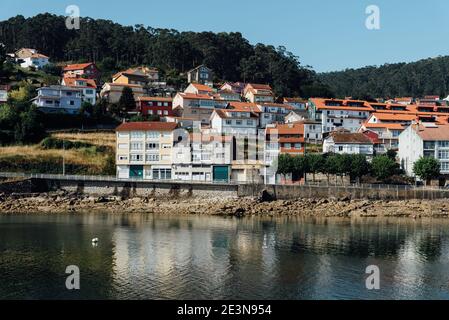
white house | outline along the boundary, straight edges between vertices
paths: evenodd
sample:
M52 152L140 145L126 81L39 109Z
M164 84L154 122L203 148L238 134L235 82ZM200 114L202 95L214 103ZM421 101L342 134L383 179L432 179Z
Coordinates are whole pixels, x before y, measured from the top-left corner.
M96 103L97 91L96 93L97 86L95 80L91 79L77 78L63 78L61 84L64 86L75 88L82 90L82 100L83 102L87 102L93 105Z
M253 103L273 103L274 101L274 94L272 90L271 86L262 84L254 84L250 83L245 86L243 93L244 98Z
M420 157L432 157L436 159L440 162L440 169L442 174L449 174L449 124L442 125L431 123L416 123L407 127L399 136L399 147L398 156L402 167L408 176L414 176L413 170L414 164Z
M42 87L37 89L38 93L37 97L33 99L33 103L43 112L50 113L65 113L74 114L78 113L81 106L82 90L80 89L64 86L54 85L56 86Z
M251 135L255 137L258 132L258 115L254 112L249 111L245 110L229 109L218 109L213 111L210 120L211 127L211 131L220 134L225 134L239 136L246 136Z
M323 152L326 153L349 154L363 154L371 157L374 153L374 148L373 143L368 137L361 133L353 133L346 131L338 131L332 132L329 136L324 139L323 146Z
M10 88L8 85L0 85L0 103L2 103L7 102L8 96L8 92Z
M17 61L21 61L20 66L23 68L36 67L34 68L40 69L49 64L49 57L40 53L35 49L25 48L23 48L15 52L16 59Z
M286 104L268 103L258 104L258 108L260 109L260 122L259 124L261 128L265 128L267 124L278 123L284 123L286 117L294 108L291 106Z

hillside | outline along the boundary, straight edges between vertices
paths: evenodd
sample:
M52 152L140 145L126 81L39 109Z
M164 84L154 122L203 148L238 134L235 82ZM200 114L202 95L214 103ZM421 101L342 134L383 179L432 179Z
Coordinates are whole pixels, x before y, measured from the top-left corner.
M124 26L108 20L85 18L81 18L81 28L77 30L68 30L65 26L65 17L46 13L29 18L18 16L0 22L0 38L7 52L12 52L19 48L26 47L36 48L42 53L50 56L52 62L80 62L93 61L97 63L103 74L109 77L112 73L129 67L143 64L159 68L168 83L178 84L183 81L181 74L200 64L205 64L215 71L216 81L239 81L271 84L278 96L308 96L310 92L316 92L321 86L314 86L317 77L314 71L301 65L299 59L284 48L261 44L252 45L238 32L226 33L200 32L181 32L171 29L156 29L142 25Z
M355 98L408 96L419 97L426 95L439 95L445 98L449 93L449 55L444 57L430 58L411 63L386 64L379 67L371 66L358 69L348 69L344 71L318 74L322 82L328 85L337 97L351 96Z

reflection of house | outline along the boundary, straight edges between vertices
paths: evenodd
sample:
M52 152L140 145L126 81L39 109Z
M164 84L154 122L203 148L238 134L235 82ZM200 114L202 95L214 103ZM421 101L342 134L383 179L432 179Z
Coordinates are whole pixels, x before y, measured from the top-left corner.
M328 153L328 152L342 154L363 154L369 156L373 156L374 152L373 142L367 136L362 133L353 133L342 130L331 132L331 134L328 137L324 139L323 148L323 152Z
M118 103L122 94L122 93L124 87L128 87L132 89L135 101L137 101L139 96L140 97L144 95L144 91L142 86L140 85L135 85L116 83L105 83L100 93L100 97L105 100L109 103Z
M440 161L440 169L442 174L449 174L449 124L441 125L430 123L421 123L408 126L399 136L399 147L398 156L401 162L401 166L409 176L414 176L413 169L414 163L422 157L432 157Z
M99 79L100 73L98 69L94 63L90 62L90 63L75 64L71 64L64 67L63 72L64 78L84 78L97 80Z
M187 78L189 83L194 83L192 82L199 83L209 85L211 86L213 83L213 71L204 65L201 65L187 72Z
M39 69L43 68L44 66L49 64L49 57L40 53L35 49L26 48L22 48L15 53L16 60L22 60L20 64L21 68L26 68L33 67Z
M10 88L9 85L0 85L0 103L2 103L7 102L8 96L8 92Z
M147 115L169 116L173 116L173 112L172 103L173 99L169 97L153 97L141 96L143 97L138 97L137 102L137 109L139 113L146 116Z
M172 180L172 150L174 138L173 137L174 131L177 127L177 123L157 122L130 122L121 124L116 130L116 137L117 141L116 148L117 177L123 179L127 178L144 179L149 180L153 179Z
M33 103L43 112L48 113L65 113L74 114L78 113L81 106L82 96L82 90L80 89L63 86L51 86L47 87L42 87L37 89L39 95L35 98Z
M250 83L246 85L246 86L243 93L244 97L250 102L255 103L273 103L274 101L274 95L272 89L269 85L259 84L252 84Z
M95 80L91 79L77 78L63 78L62 82L61 83L62 85L82 90L82 100L83 102L87 102L93 105L96 103L96 92L97 86Z

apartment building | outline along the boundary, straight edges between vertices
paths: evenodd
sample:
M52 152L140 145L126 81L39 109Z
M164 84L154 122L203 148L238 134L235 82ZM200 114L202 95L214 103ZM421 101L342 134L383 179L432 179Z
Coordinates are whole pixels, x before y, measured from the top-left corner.
M259 118L258 114L249 110L241 109L218 109L214 110L210 118L211 130L212 131L218 134L222 134L240 136L256 136L258 132L258 128Z
M173 100L173 107L178 115L186 118L190 118L201 123L206 125L210 124L210 119L212 114L215 109L224 109L227 105L228 102L224 100L218 100L213 97L214 96L202 94L184 93L177 93Z
M137 98L137 110L141 115L148 116L161 116L159 117L168 116L174 116L173 105L173 99L169 97L152 97L142 96Z
M260 84L254 84L250 83L245 86L243 93L243 97L248 101L252 103L258 103L256 104L267 103L273 103L274 101L274 94L270 85Z
M42 112L47 113L65 113L74 114L78 113L81 106L82 100L82 90L78 88L66 87L68 86L53 85L55 86L43 87L37 89L38 95L37 97L33 99L33 104L37 106Z
M309 101L308 109L309 119L321 122L322 130L323 133L329 133L338 129L344 129L354 133L357 132L360 127L368 118L374 110L369 103L365 101L333 99L311 98Z
M284 123L286 116L295 109L292 106L284 104L270 103L265 103L257 105L260 110L260 119L259 124L261 128L265 128L268 124L279 123Z
M212 182L210 181L225 183L229 181L231 174L231 165L233 157L233 137L213 134L205 134L201 132L194 132L181 141L175 142L173 150L173 172L175 180L182 180Z
M449 174L449 124L421 123L414 123L406 128L399 136L399 147L398 156L402 167L408 176L415 176L413 172L414 163L422 157L432 157L436 159L440 162L440 167L441 173L446 175Z
M175 139L174 132L178 125L176 123L162 122L131 122L121 124L116 130L116 153L117 177L121 179L131 178L149 180L170 180L173 178L172 171L172 150Z

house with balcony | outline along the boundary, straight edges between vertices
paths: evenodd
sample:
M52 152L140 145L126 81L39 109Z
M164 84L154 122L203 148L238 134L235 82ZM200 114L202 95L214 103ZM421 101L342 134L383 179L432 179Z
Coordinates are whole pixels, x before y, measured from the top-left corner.
M440 172L444 175L449 175L449 124L444 124L440 125L433 123L414 123L408 127L399 135L399 144L398 157L402 168L408 176L414 177L413 168L416 161L423 157L432 157L436 159L440 162Z
M274 94L270 85L260 84L256 84L248 83L245 87L243 93L243 97L248 101L252 103L262 104L263 103L273 103L274 101Z
M36 49L26 48L22 48L15 52L16 61L20 62L20 67L25 68L33 67L37 69L41 69L45 66L49 64L49 57L43 54L39 53Z
M134 84L112 83L105 83L102 88L100 92L100 98L104 99L110 104L114 103L118 103L122 94L124 87L128 87L132 89L135 101L137 101L139 97L144 96L144 90L142 85Z
M307 100L300 98L292 98L286 97L283 99L283 103L291 106L295 109L293 110L301 111L305 111L307 106Z
M213 70L204 65L201 65L191 70L187 71L187 79L188 83L199 83L205 85L211 86L212 88L214 75Z
M214 182L218 182L225 183L229 181L231 174L231 165L233 158L233 138L214 134L206 134L200 131L194 131L194 133L184 135L182 140L175 142L173 149L173 171L175 180Z
M182 117L187 118L193 119L193 121L198 121L205 125L210 125L210 118L214 110L219 109L224 109L227 105L228 102L224 100L217 100L214 96L201 94L183 93L177 93L173 100L173 107L177 115Z
M239 136L251 136L256 137L258 133L258 129L259 117L257 113L249 110L241 109L215 109L210 118L211 131L220 134Z
M100 73L95 63L91 62L87 63L75 64L70 64L63 68L63 77L66 78L79 78L92 79L96 81L98 81L100 77Z
M172 150L175 139L174 135L177 127L177 123L159 122L129 122L120 124L116 129L116 157L117 177L120 179L126 179L130 178L148 180L172 180Z
M339 130L333 132L326 137L323 142L323 153L350 154L360 154L365 155L368 157L372 157L374 154L374 144L372 140L367 136L362 133L356 133L350 132L346 130Z
M61 85L69 87L79 89L82 91L82 102L86 102L92 104L90 105L95 105L97 97L97 86L95 80L93 79L81 78L70 77L62 79Z
M268 103L257 104L260 111L260 120L259 124L261 128L265 128L268 124L279 123L285 123L285 117L295 109L291 106L286 104Z
M174 116L173 105L173 98L169 97L154 97L142 96L137 98L137 110L139 114L146 116L157 116L161 117L168 116Z
M78 114L81 106L82 100L82 89L58 85L54 85L56 86L42 87L37 89L38 95L37 97L33 99L33 104L41 111L45 113L59 113Z
M354 133L356 133L360 127L369 117L374 110L369 103L365 101L353 100L330 99L316 98L309 99L308 108L309 119L316 121L321 122L322 130L323 134L329 133L339 129L344 129Z

